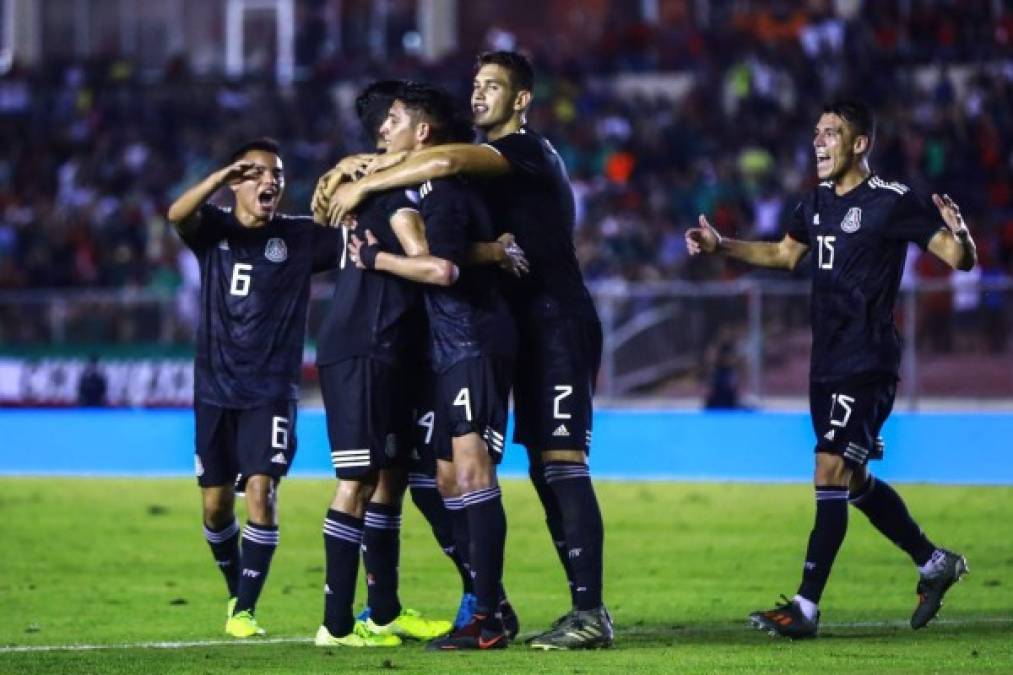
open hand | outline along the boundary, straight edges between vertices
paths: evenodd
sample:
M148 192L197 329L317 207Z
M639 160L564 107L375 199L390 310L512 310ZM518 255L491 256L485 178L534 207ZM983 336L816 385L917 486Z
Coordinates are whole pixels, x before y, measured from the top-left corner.
M529 263L521 247L516 242L513 234L509 233L505 233L496 239L503 247L505 257L500 261L499 266L501 269L514 276L519 278L526 274L530 271Z

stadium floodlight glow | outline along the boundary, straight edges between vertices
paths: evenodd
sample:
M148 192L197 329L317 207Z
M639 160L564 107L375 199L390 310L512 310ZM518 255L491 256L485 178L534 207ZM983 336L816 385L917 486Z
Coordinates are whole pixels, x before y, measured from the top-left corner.
M246 12L263 11L273 11L275 15L276 35L275 74L279 84L288 84L293 80L295 68L294 48L295 26L295 9L294 0L228 0L226 11L225 69L228 76L236 78L241 77L246 70L244 52L244 21Z

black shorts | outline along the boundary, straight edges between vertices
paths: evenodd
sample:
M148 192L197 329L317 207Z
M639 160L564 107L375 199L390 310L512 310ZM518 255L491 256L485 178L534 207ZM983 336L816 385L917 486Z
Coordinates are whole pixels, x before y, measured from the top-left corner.
M521 329L514 383L515 427L514 441L533 451L558 450L577 450L590 451L593 419L593 397L602 354L602 325L595 319L575 317L559 317L538 322L529 320Z
M875 374L837 382L814 382L810 384L810 406L812 422L817 439L815 451L839 455L852 467L864 466L868 461L881 459L883 455L883 444L879 437L880 431L892 410L896 392L896 378Z
M410 423L410 390L399 379L399 369L391 364L367 357L355 357L319 367L319 376L325 408L332 463L339 478L352 479L359 478L377 470L389 467L398 457L405 445L403 440Z
M445 433L447 438L451 439L473 433L479 434L485 442L493 461L498 464L503 455L512 365L509 359L492 356L484 356L461 361L436 377L436 388L437 402L434 421L439 420L445 431L434 426L434 435ZM438 459L452 461L452 443L443 443L441 439L433 448Z
M196 476L201 487L235 485L238 491L243 491L247 477L254 475L266 475L279 479L287 474L296 453L295 423L296 419L296 402L291 400L280 400L249 409L224 408L198 401L194 405L195 414Z
M452 457L451 438L447 425L447 417L445 413L438 410L437 377L432 371L426 370L418 373L415 393L414 418L415 422L413 430L412 445L408 467L410 480L413 474L418 474L427 478L434 478L436 474L436 457L448 458Z

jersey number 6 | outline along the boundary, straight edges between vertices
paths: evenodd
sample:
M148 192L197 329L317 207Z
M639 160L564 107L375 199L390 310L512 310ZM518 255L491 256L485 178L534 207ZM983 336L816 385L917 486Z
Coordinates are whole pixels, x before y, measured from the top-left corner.
M251 264L243 263L235 263L231 280L230 293L235 296L244 297L249 294L251 277L246 273L253 269Z

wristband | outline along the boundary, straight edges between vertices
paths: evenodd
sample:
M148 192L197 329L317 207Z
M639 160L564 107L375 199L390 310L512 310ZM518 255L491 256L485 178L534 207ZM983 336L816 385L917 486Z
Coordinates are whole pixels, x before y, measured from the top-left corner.
M365 268L370 269L375 269L377 255L383 250L378 243L360 246L358 253L359 258Z

